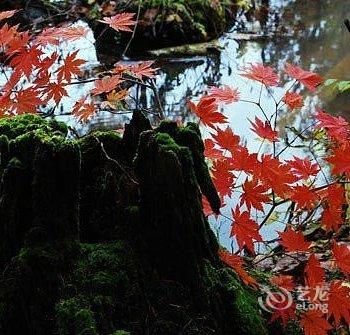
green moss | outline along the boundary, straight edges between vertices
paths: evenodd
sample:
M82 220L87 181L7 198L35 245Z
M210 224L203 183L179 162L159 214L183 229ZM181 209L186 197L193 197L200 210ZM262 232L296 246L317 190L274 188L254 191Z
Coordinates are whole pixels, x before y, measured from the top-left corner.
M56 306L56 313L57 333L60 335L69 335L73 334L78 335L98 335L93 314L86 303L81 300L76 298L71 299L63 300L59 302Z
M98 333L108 334L114 331L115 329L126 328L133 319L138 317L137 308L141 310L144 308L143 295L140 285L140 277L133 252L130 246L124 241L116 241L116 242L105 244L81 244L80 252L75 264L73 272L69 277L63 288L63 295L67 296L62 300L79 307L74 307L72 315L82 307L85 312L88 310L93 317ZM58 319L57 329L62 328L64 317ZM126 305L136 309L132 314L127 313ZM57 311L62 311L60 304ZM67 324L73 324L70 320Z
M257 295L247 287L243 286L234 272L229 269L216 269L207 263L205 269L205 279L208 296L211 300L210 304L215 305L217 297L216 292L222 292L222 297L232 308L228 308L229 314L221 314L223 321L227 323L227 331L231 329L235 329L235 332L242 335L267 335L268 333L265 322L260 313L257 301Z
M123 185L125 178L124 170L128 170L126 161L127 161L124 145L118 133L114 131L109 132L96 132L83 138L78 142L80 147L81 155L80 196L80 219L81 239L85 242L91 242L108 241L117 237L119 227L123 224L122 219L124 209L117 205L117 199L121 197L121 194L126 195L128 188Z
M194 123L188 123L186 127L177 127L177 123L170 121L163 121L159 126L156 131L161 134L166 133L174 140L174 142L180 146L185 147L190 149L193 160L196 177L202 192L206 197L211 205L214 212L218 212L221 206L219 196L218 198L217 192L213 183L205 160L204 151L204 146L198 125Z
M264 335L268 334L267 328L263 319L259 312L259 309L257 303L257 297L251 293L250 294L246 288L238 287L233 283L231 288L235 290L235 299L233 307L237 312L237 319L240 323L241 328L241 334L247 334Z
M46 121L41 117L36 115L30 114L25 114L14 117L8 117L0 119L0 134L5 135L10 139L14 139L20 135L27 133L31 131L40 129L47 134L51 134L56 132L61 136L66 136L68 132L68 127L64 123L54 120Z

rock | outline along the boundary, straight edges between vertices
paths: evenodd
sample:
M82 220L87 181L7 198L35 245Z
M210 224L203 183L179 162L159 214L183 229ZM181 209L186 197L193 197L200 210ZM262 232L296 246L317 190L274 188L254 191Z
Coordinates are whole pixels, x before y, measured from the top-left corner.
M196 43L208 42L218 37L232 26L239 6L235 0L227 0L214 4L209 1L191 1L182 2L184 1L161 2L157 3L149 1L142 2L140 10L139 23L135 32L132 42L129 47L129 54L139 54L148 50L186 45ZM100 55L110 55L119 56L123 54L124 48L128 43L130 38L130 34L121 34L110 30L106 32L104 24L98 23L97 19L101 19L100 12L93 11L96 6L100 6L103 1L98 1L99 5L96 5L91 8L90 12L97 15L87 15L95 35L99 37L97 41L97 49ZM138 1L130 1L129 12L137 13L139 5ZM214 41L209 48L210 52L217 52L218 48ZM120 46L112 49L111 45ZM189 48L194 52L194 48ZM164 54L164 50L159 52ZM208 49L207 47L201 49Z
M147 51L147 54L154 57L168 57L168 58L188 56L207 56L211 54L217 55L221 53L222 47L217 39L209 42L189 44L178 46L159 49L155 49Z

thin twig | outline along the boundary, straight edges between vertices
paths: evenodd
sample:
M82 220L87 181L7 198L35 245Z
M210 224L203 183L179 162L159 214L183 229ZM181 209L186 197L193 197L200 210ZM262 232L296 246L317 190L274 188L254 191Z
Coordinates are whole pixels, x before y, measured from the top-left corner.
M128 177L135 185L139 185L139 184L127 170L115 159L109 156L105 149L103 144L99 139L95 137L96 140L99 144L103 153L105 156L107 160L112 162Z
M138 25L138 23L140 15L141 10L142 0L139 1L139 2L137 14L136 21L132 34L131 38L129 40L122 54L123 59L124 58L135 36Z

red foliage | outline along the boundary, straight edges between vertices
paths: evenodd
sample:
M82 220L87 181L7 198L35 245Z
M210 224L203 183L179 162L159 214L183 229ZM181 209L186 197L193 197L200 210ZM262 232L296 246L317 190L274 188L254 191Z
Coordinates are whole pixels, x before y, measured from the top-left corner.
M250 217L250 212L246 211L241 212L238 205L235 210L232 210L232 217L233 217L231 233L230 236L235 236L239 247L241 249L245 246L251 253L255 253L253 242L253 240L258 241L262 241L262 238L259 232L259 227L256 222L253 221Z
M318 200L319 200L319 196L318 195L313 189L308 186L304 185L298 185L293 187L291 192L290 199L294 202L296 203L296 209L302 209L311 210L315 207Z
M337 266L344 274L349 275L350 275L350 250L348 246L347 245L334 243L332 248L332 252Z
M293 156L294 160L286 160L286 161L291 169L291 172L300 179L308 180L311 176L315 176L319 173L319 168L317 163L313 164L312 163L309 158L304 158L302 159L295 156Z
M129 28L133 26L137 23L133 19L135 15L134 13L121 13L115 15L111 17L105 17L101 20L99 21L108 25L115 30L118 31L132 32L131 28Z
M241 196L240 197L241 201L240 203L242 207L243 203L247 206L248 210L250 210L252 206L253 207L258 210L263 211L263 205L264 203L268 203L270 199L268 195L266 193L269 189L270 188L260 184L259 183L256 179L254 179L250 181L246 180L242 187L243 192Z
M216 128L216 134L211 134L216 144L223 149L227 150L233 154L238 146L240 141L240 137L234 134L231 128L227 127L225 130L219 129L221 128Z
M60 83L62 80L66 80L69 84L71 82L72 76L78 76L82 74L81 68L79 67L87 62L85 60L76 58L77 56L78 50L68 55L64 60L64 64L56 71L58 80Z
M260 82L265 85L268 86L278 86L279 78L278 76L272 68L261 64L251 64L250 67L249 67L245 69L243 74L240 74L243 76L250 79Z
M302 251L308 251L309 248L311 244L311 242L307 242L304 237L302 232L300 231L296 231L290 228L284 232L278 233L281 238L280 244L285 247L287 251L291 252Z
M315 91L316 89L323 81L322 77L315 73L308 71L306 71L297 66L287 63L285 65L285 72L291 77L297 80L310 90Z
M99 80L95 80L95 86L91 91L94 95L98 95L103 93L107 93L117 88L117 86L123 82L123 80L120 76L116 75L109 77L105 77Z
M301 95L297 93L293 92L286 92L282 100L291 110L303 108L303 99Z
M244 262L240 256L233 254L230 253L224 250L219 250L219 255L222 261L228 265L230 267L235 270L235 271L246 285L249 285L253 287L257 287L257 283L255 279L249 275L245 269L243 268Z
M210 91L209 97L214 98L219 102L223 103L228 104L239 101L240 97L240 95L237 89L232 88L228 86L224 86L223 88L212 87Z
M343 143L348 140L350 132L349 124L345 119L340 116L336 117L330 115L319 109L316 115L316 118L319 122L317 127L326 129L329 137L339 143Z
M328 330L332 330L332 327L323 316L322 312L318 310L308 310L308 311L302 314L301 318L300 323L303 329L304 329L305 335L327 335Z
M278 135L277 131L272 130L270 123L267 120L265 123L257 117L255 117L255 122L254 124L251 120L250 122L252 126L251 130L257 134L260 138L266 139L272 142L274 142L278 141L277 137Z
M324 281L325 277L325 273L322 267L321 266L319 261L314 254L311 254L309 258L308 262L305 268L305 282L309 288L316 288L317 286L321 286Z
M350 294L350 287L343 285L343 282L339 280L335 280L331 282L328 297L328 317L333 318L336 326L338 326L341 324L341 320L345 321L348 326L350 323L350 302L349 298Z
M203 124L211 128L217 129L215 127L216 124L225 123L227 122L227 118L221 113L217 111L218 107L217 103L215 98L202 97L197 105L190 101L188 103L191 110L193 112L199 117Z
M341 174L339 175L343 174L347 177L345 178L350 178L350 144L348 143L343 146L344 147L339 147L333 148L333 152L332 150L333 155L329 157L325 158L325 160L332 164L333 168L332 167L332 172L334 175Z

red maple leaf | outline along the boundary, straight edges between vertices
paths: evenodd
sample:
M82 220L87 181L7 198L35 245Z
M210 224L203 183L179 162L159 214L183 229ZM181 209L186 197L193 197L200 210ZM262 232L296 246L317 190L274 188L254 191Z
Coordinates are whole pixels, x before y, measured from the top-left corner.
M233 152L234 152L238 145L241 138L237 135L235 135L230 127L228 127L224 130L220 129L221 128L216 128L216 133L218 134L214 134L210 133L216 143L223 149L227 150L232 153Z
M64 96L68 96L68 94L64 86L58 83L49 83L42 89L42 93L45 94L46 94L46 101L50 100L52 97L57 105L58 104Z
M259 183L256 179L252 179L251 181L246 180L244 184L242 186L243 193L240 197L240 206L241 204L241 207L244 202L250 212L251 207L253 207L261 211L264 211L263 204L264 203L268 203L270 199L268 195L264 194L268 191L269 188L264 185L259 184Z
M222 151L216 148L215 147L216 144L215 143L212 139L205 139L204 142L205 151L204 152L205 157L206 157L213 160L214 159L219 159L223 158L223 154Z
M323 197L324 205L323 204L324 210L321 219L321 223L327 232L330 231L338 232L340 227L343 223L343 205L346 204L345 191L343 186L337 184L333 184L328 187L319 195Z
M287 63L285 65L285 72L291 77L297 80L310 90L315 91L316 89L323 81L322 77L315 73L308 71L306 71L297 66Z
M19 25L18 25L11 27L6 23L1 27L0 28L0 50L2 51L6 51L10 44L10 43L14 41L17 36L19 35L18 30Z
M190 101L188 103L191 111L195 113L199 117L203 124L216 130L215 124L227 123L227 118L221 113L217 111L218 107L217 103L215 98L202 97L197 105Z
M297 179L291 172L289 166L280 162L277 158L275 158L271 155L262 155L260 163L256 165L254 173L256 177L260 179L265 185L273 189L275 193L284 198L290 194L291 190L290 184L294 183Z
M331 207L336 206L334 207L341 206L347 203L345 195L345 190L343 185L339 184L330 184L324 191L323 189L323 194L320 195L323 196L323 200L327 201L329 206Z
M11 98L10 97L10 92L6 92L6 93L0 95L0 116L8 115L8 114L12 113L13 109L13 102Z
M334 242L332 247L332 251L337 267L344 273L348 275L350 275L350 250L347 245L343 244L338 244Z
M282 100L291 110L303 108L303 98L300 94L293 92L286 92Z
M326 157L325 160L332 164L332 174L336 175L339 174L345 174L346 178L350 178L350 146L347 142L344 146L340 147L333 148L333 155L329 157Z
M230 160L231 169L234 170L239 171L243 171L249 174L250 174L254 173L256 168L257 168L258 164L257 154L255 153L250 154L247 148L239 145L238 145L232 153L232 157Z
M307 179L311 176L315 176L319 173L319 168L317 163L313 164L312 163L309 158L304 158L304 159L293 156L293 160L286 160L286 162L290 167L292 171L292 173L300 179Z
M230 86L224 86L223 88L213 87L210 90L209 98L210 97L214 98L219 102L223 102L221 103L229 104L235 102L236 102L240 99L240 95L237 89L229 87Z
M311 254L308 260L308 262L305 268L305 281L306 285L310 288L316 288L317 286L321 286L324 281L325 277L325 273L324 270L321 266L319 261L314 254ZM315 297L311 297L313 301Z
M318 128L322 128L326 129L328 136L332 139L340 143L342 143L348 139L350 132L349 124L345 119L340 116L336 117L332 116L321 110L317 110L316 118L319 122L317 126Z
M280 244L285 247L285 249L289 252L299 252L308 251L309 248L311 244L311 242L306 241L302 232L300 231L296 231L290 228L289 228L284 232L279 232L279 235L281 239Z
M61 82L62 80L66 80L69 84L70 83L73 75L78 76L82 74L81 69L80 71L80 66L86 63L86 61L82 59L77 59L76 57L79 50L76 51L67 55L67 56L64 60L64 64L58 68L57 72L58 74L58 81Z
M326 232L332 231L336 233L338 232L343 223L343 212L342 207L328 207L326 208L325 208L322 214L321 221L322 226L325 228Z
M88 103L84 101L86 101L86 97L77 101L74 106L72 111L72 115L74 115L80 122L85 123L96 113L96 110L93 102Z
M123 62L117 62L117 63L113 65L115 66L113 70L114 73L121 75L124 73L130 72L131 74L131 71L134 65L129 63Z
M31 35L27 32L20 32L16 31L12 38L8 43L7 46L6 54L9 58L10 57L14 56L16 53L20 53L24 50L29 48L29 42L31 38Z
M19 71L14 70L11 74L6 83L4 87L3 86L4 91L5 91L9 92L13 90L22 78L22 73Z
M58 58L58 54L55 52L41 60L38 66L38 67L40 70L38 74L38 76L42 75L44 73L46 74L54 63L56 62ZM50 77L49 75L48 77Z
M341 324L341 320L344 320L349 326L350 322L350 287L346 286L339 280L333 280L330 285L328 297L328 318L333 317L336 326L339 326Z
M48 44L55 45L59 45L61 40L66 41L74 41L86 37L89 31L88 28L81 27L74 27L65 26L61 27L57 27L47 28L42 31L35 39L35 43L45 47Z
M262 83L267 86L278 86L279 77L278 76L272 68L268 66L264 66L263 64L251 64L249 68L244 69L245 72L240 75L245 77Z
M327 321L324 317L321 311L316 309L309 309L309 310L302 314L300 321L301 326L304 330L305 335L327 335L328 331L332 329L333 328Z
M243 268L244 262L240 256L233 254L232 254L225 250L221 249L220 251L219 249L219 255L221 259L223 262L234 270L245 284L253 287L257 287L257 283L255 279L249 275L245 269Z
M233 221L231 226L231 230L230 237L235 236L239 247L241 249L245 247L252 253L254 253L254 247L253 240L262 242L262 238L259 232L259 227L256 222L253 221L250 217L250 213L247 211L240 212L239 206L238 205L234 211L232 208L232 213Z
M266 139L272 142L276 142L278 141L277 137L278 133L272 129L270 124L267 120L265 123L257 117L255 117L255 122L254 124L251 120L250 122L252 126L251 130L257 134L260 138Z
M143 77L150 78L154 78L155 76L155 72L160 68L153 68L152 66L154 65L154 61L143 61L145 62L140 62L136 64L133 64L129 69L132 75L137 78L141 80L142 80Z
M270 283L280 288L287 289L285 290L291 291L294 289L295 285L294 280L293 282L293 277L288 275L277 275L279 276L274 276L270 278Z
M17 92L15 98L15 102L13 103L13 107L14 111L18 114L30 113L35 114L37 111L38 106L42 104L42 102L38 96L39 96L39 92L34 89L31 87L32 88L23 89Z
M10 65L15 68L16 68L16 71L23 73L28 79L32 73L33 69L34 69L40 66L40 58L43 53L38 47L34 46L33 46L29 48L24 48L11 59Z
M227 159L223 159L221 160L217 160L213 162L213 167L212 165L211 172L213 181L218 193L222 197L227 196L225 195L231 196L234 183L235 176L231 170L230 164L228 160Z
M124 81L120 76L116 75L109 77L106 76L101 79L95 80L95 86L91 91L94 95L98 95L100 94L109 92L115 89L120 84Z
M309 186L305 185L298 185L293 187L291 192L290 199L294 202L296 203L296 209L301 209L312 210L316 205L319 198L316 192L312 190Z
M103 20L98 21L106 24L117 31L133 32L132 31L130 27L134 26L137 23L133 19L135 15L134 13L128 13L124 12L124 13L117 14L111 17L104 17Z

